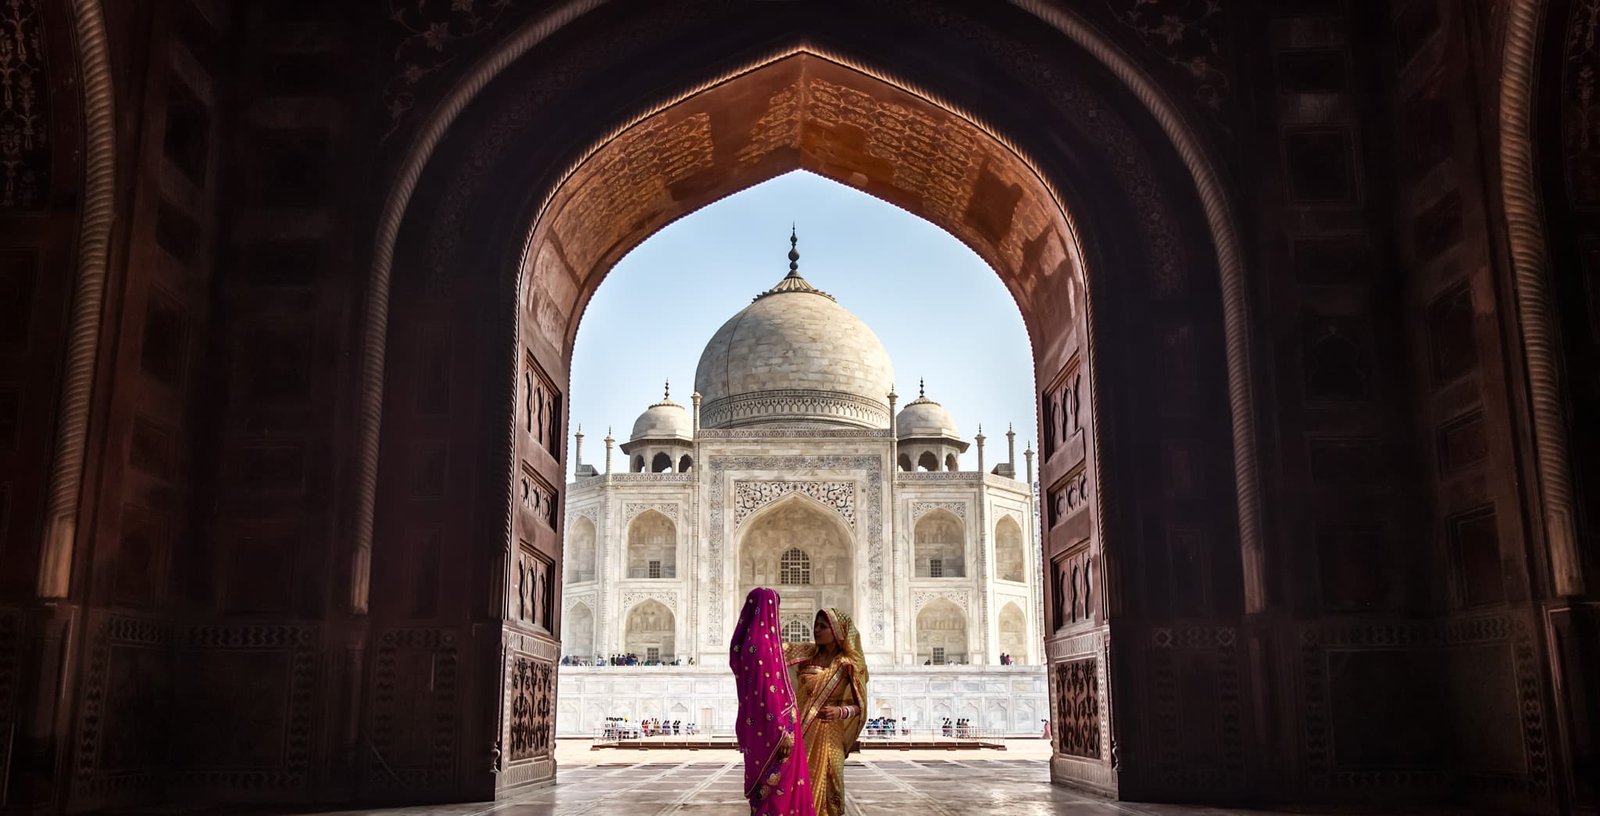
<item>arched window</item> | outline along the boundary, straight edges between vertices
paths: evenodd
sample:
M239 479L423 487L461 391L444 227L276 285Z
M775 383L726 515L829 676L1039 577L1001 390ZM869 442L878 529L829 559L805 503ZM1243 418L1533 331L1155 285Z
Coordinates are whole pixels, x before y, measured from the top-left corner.
M787 643L799 643L810 642L812 630L803 619L791 619L783 625L782 632L783 641Z
M1002 518L996 526L995 542L997 569L998 577L1002 580L1020 582L1024 580L1025 573L1024 569L1025 561L1022 532L1015 520L1008 516Z
M629 527L627 541L628 569L628 578L676 578L677 531L674 522L656 510L649 510L636 517Z
M637 473L642 473L645 469L645 461L643 455L639 454L634 456L631 471Z
M565 616L566 635L563 639L563 653L569 656L588 658L594 658L594 615L586 604L579 602Z
M937 472L939 469L939 462L937 456L931 451L924 451L919 457L917 463L919 468L928 472Z
M565 561L567 582L591 581L595 579L596 548L597 535L595 526L587 517L577 516L575 521L571 521L568 526Z
M898 458L898 465L900 470L908 472L914 471L914 467L908 454L904 453L901 453Z
M929 604L916 615L915 627L917 659L924 663L935 665L966 662L968 650L966 617L962 610L949 600L939 599Z
M914 555L914 576L921 578L948 578L964 576L964 543L965 539L963 522L949 511L935 510L927 514L916 522L913 533Z
M626 618L624 641L626 650L646 663L669 662L675 658L675 616L667 607L655 600L647 600L631 609Z
M946 454L945 463L945 470L951 472L958 472L958 467L957 458L954 453Z
M786 585L811 585L811 558L803 551L795 547L784 553L780 562L780 583Z
M999 617L999 644L1001 652L1010 656L1013 663L1024 665L1027 661L1027 640L1025 616L1015 602L1008 602L1002 607Z
M692 466L692 458L687 453L680 458L678 468L678 472L683 473L689 472Z
M653 458L651 466L651 472L656 473L667 472L672 469L672 459L666 452L661 452L656 454Z

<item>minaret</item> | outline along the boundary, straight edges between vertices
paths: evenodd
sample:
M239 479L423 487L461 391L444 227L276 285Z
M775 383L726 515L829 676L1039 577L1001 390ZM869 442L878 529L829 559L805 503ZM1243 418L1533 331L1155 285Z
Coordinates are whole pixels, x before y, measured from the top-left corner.
M695 438L698 438L701 428L701 410L702 396L697 390L691 394L692 410L692 426Z
M575 471L582 466L583 462L582 453L582 449L584 436L580 423L574 436L574 459Z
M1034 479L1033 475L1034 471L1034 459L1035 451L1031 448L1031 440L1024 452L1026 472L1026 482L1030 487L1030 491Z
M1009 476L1015 479L1015 449L1014 447L1015 433L1010 424L1008 423L1007 439L1008 449L1008 462L1010 471Z
M611 433L611 429L608 428L607 436L604 438L605 452L605 475L612 475L612 452L615 441Z
M896 410L897 395L891 386L890 392L886 395L889 407L890 433L891 440L897 440L897 419Z
M985 472L985 461L984 446L986 438L982 431L981 423L978 427L978 431L974 439L977 447L977 471L981 474Z

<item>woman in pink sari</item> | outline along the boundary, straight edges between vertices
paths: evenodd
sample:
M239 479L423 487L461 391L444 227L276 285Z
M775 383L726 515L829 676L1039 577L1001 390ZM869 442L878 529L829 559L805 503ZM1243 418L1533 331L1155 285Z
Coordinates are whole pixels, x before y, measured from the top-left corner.
M736 727L737 741L745 760L745 794L754 816L815 816L807 759L797 714L795 693L785 663L784 646L779 630L779 596L773 589L758 587L749 592L730 646L730 666L735 676L739 703Z

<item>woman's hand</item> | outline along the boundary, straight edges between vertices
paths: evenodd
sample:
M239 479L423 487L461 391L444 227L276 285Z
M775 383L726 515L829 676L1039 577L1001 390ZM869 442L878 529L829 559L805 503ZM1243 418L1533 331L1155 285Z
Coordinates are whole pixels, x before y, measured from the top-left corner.
M825 706L820 709L818 714L819 718L825 721L833 721L847 719L852 715L850 707L844 706Z

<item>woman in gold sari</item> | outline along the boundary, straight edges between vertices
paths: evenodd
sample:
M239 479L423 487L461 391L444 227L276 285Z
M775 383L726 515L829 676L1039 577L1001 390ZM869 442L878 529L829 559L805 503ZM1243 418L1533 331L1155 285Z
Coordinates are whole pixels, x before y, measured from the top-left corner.
M866 688L868 673L858 631L850 617L838 609L829 608L818 612L813 627L814 642L786 645L786 662L794 672L803 739L811 777L816 816L842 816L844 809L843 769L846 755L859 749L858 738L865 720Z

